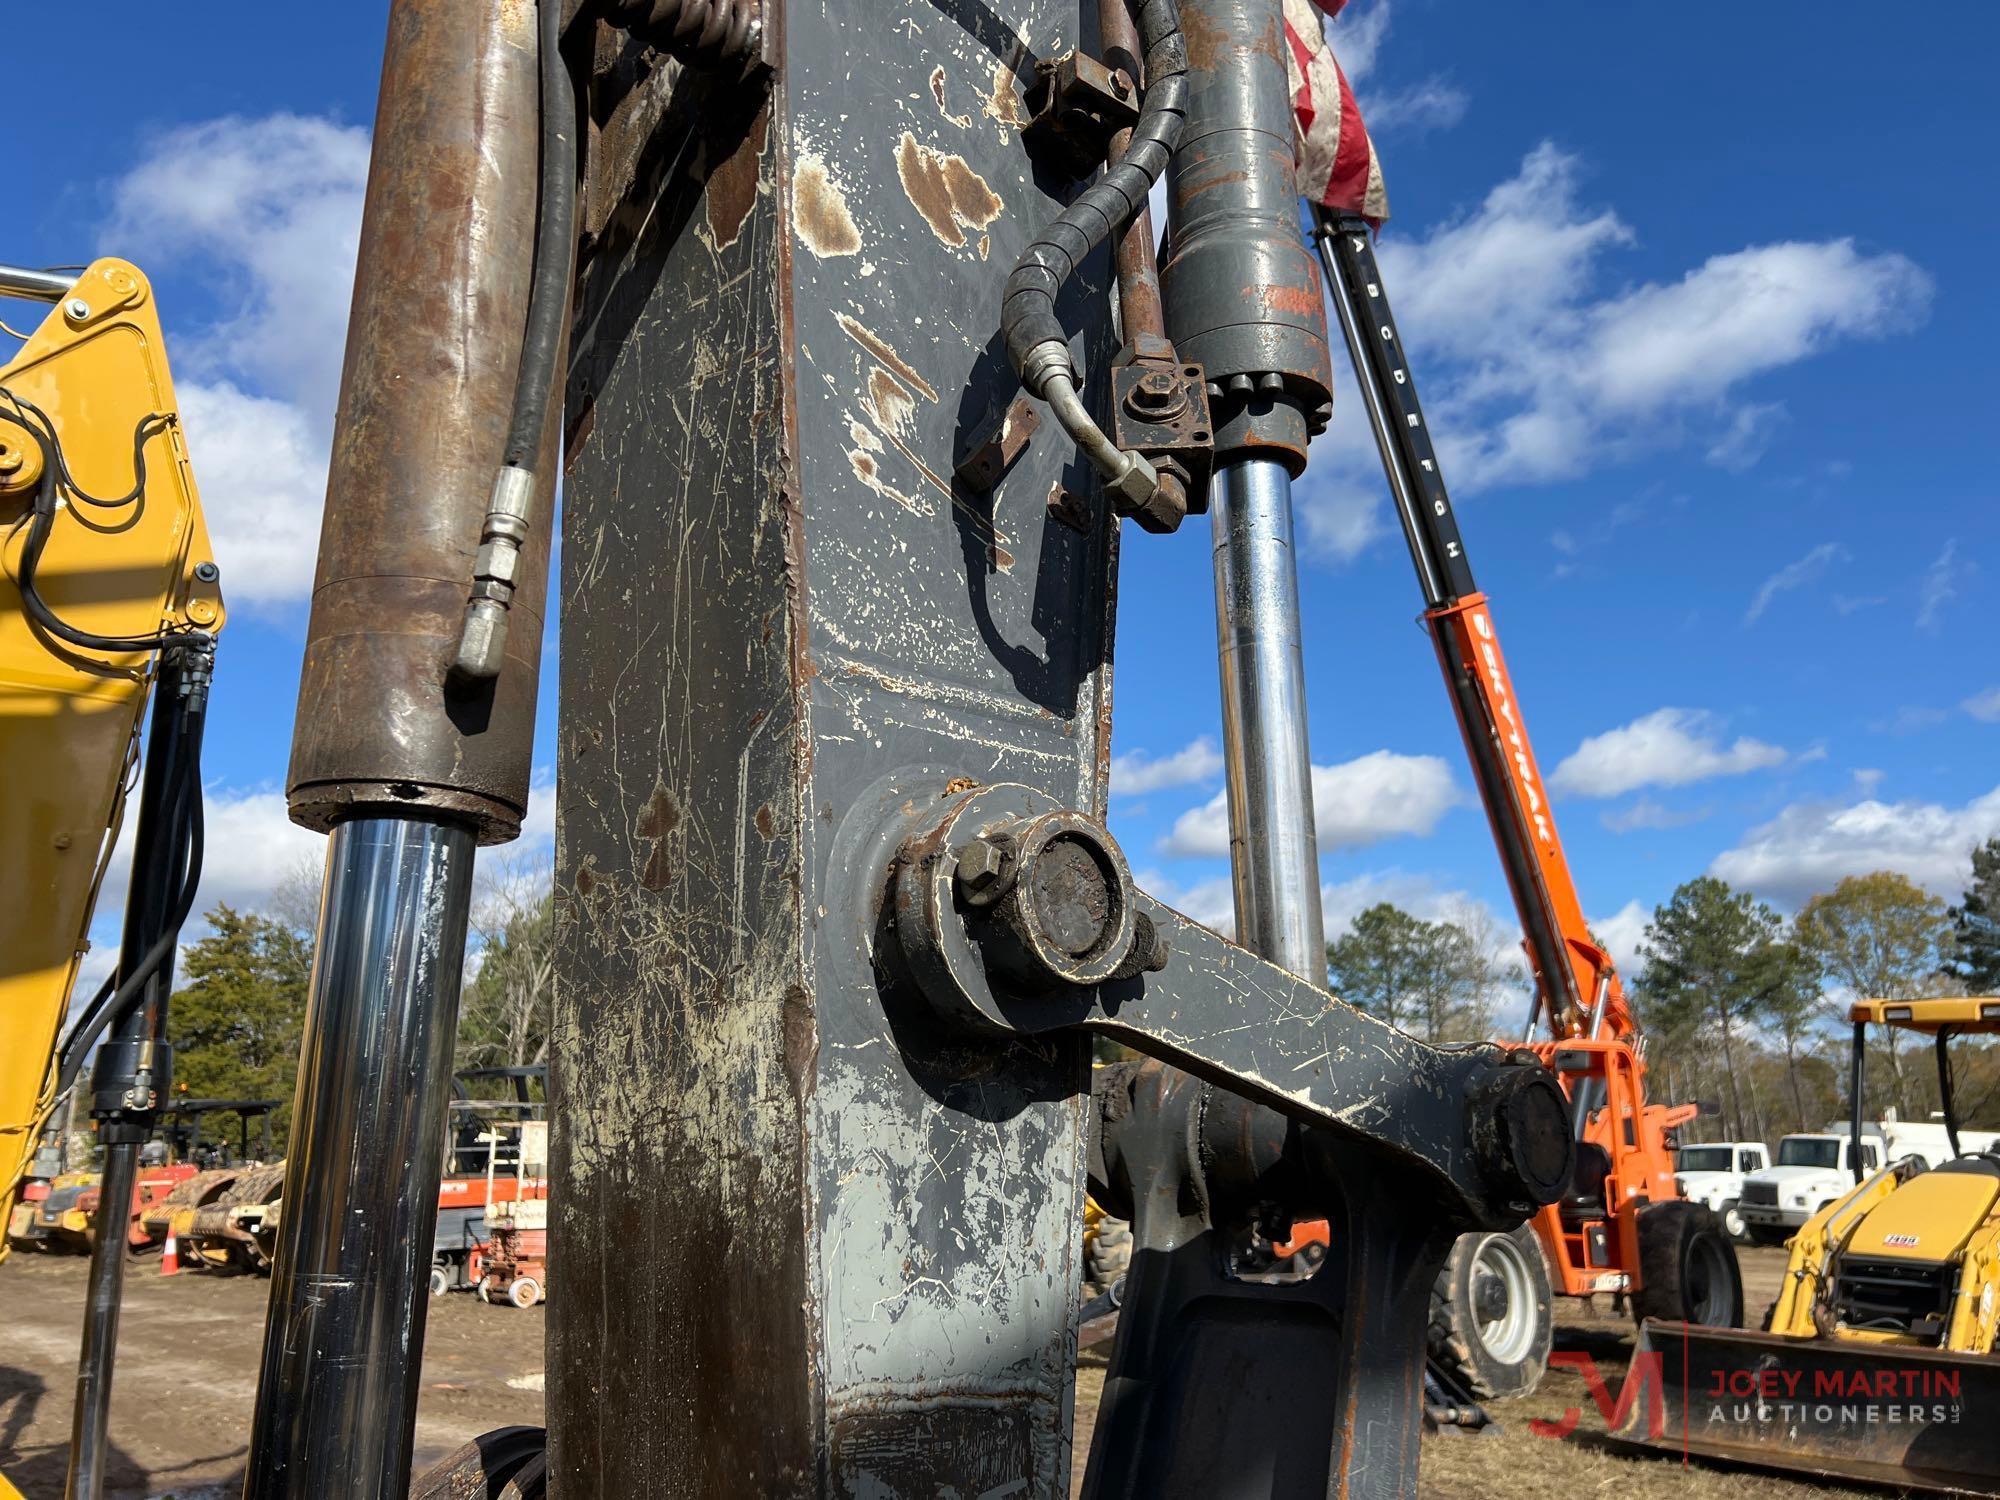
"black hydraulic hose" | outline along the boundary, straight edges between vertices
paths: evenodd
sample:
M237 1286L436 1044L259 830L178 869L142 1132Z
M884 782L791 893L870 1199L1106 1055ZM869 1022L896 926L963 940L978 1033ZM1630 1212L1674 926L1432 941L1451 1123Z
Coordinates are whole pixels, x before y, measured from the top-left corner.
M182 772L170 794L166 812L185 852L179 863L182 871L174 898L169 904L172 918L129 975L113 975L117 987L101 989L61 1043L56 1091L59 1096L75 1082L90 1048L103 1031L144 1000L149 982L175 951L181 929L191 915L200 881L205 850L205 827L200 766L206 705L195 704L181 716L179 732L183 739ZM148 753L165 753L162 746Z
M1054 361L1055 351L1030 361L1036 351L1052 344L1061 349L1061 371L1068 375L1067 336L1056 311L1056 297L1095 246L1127 226L1146 204L1151 188L1163 174L1183 129L1190 90L1186 42L1181 32L1176 0L1136 0L1135 19L1144 54L1144 87L1140 113L1124 157L1072 203L1026 249L1006 282L1000 324L1011 365L1038 397L1042 395L1043 360Z
M1949 1041L1956 1031L1951 1025L1941 1025L1936 1033L1935 1048L1940 1094L1940 1103L1948 1138L1954 1159L1963 1155L1958 1127L1952 1064L1948 1049Z
M538 0L540 154L536 240L530 294L507 439L483 524L452 674L471 681L491 681L501 674L520 554L530 532L537 465L551 405L556 400L557 367L571 301L577 173L574 86L560 52L562 0Z
M756 64L761 50L761 7L756 0L604 0L599 12L608 22L692 66L707 68Z
M1862 1136L1864 1109L1866 1022L1857 1021L1853 1023L1850 1087L1850 1155L1854 1181L1858 1186L1864 1179Z
M538 222L529 306L504 459L505 466L530 469L535 466L555 383L559 351L570 302L570 263L573 250L577 161L572 135L575 121L574 85L560 54L562 0L539 0L540 168Z

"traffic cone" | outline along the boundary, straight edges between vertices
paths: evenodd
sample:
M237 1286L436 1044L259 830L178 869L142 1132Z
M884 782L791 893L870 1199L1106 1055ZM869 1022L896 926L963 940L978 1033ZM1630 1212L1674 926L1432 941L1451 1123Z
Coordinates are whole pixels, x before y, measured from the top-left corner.
M176 1235L170 1227L163 1245L161 1267L161 1275L166 1276L177 1275L180 1269L178 1255Z

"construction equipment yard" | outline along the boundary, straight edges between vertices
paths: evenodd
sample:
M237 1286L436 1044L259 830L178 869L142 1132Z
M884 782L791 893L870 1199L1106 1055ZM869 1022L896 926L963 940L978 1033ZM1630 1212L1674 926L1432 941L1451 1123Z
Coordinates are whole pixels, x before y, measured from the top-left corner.
M121 1376L112 1400L115 1436L105 1492L109 1500L217 1500L240 1492L268 1283L258 1277L185 1275L170 1280L142 1272L129 1278L121 1335ZM1853 1491L1613 1452L1591 1438L1604 1429L1582 1374L1558 1367L1530 1397L1494 1403L1498 1433L1426 1438L1420 1493L1431 1500L1612 1495L1624 1500L1705 1500L1749 1496L1794 1500ZM416 1426L416 1464L424 1468L482 1432L515 1424L542 1424L544 1306L523 1310L482 1306L470 1296L454 1295L431 1302ZM16 1455L13 1477L29 1495L59 1493L66 1464L70 1417L66 1395L74 1378L75 1326L81 1315L86 1264L75 1258L20 1256L12 1262L9 1339L0 1356L0 1450ZM1558 1311L1558 1347L1588 1353L1615 1393L1632 1349L1631 1322L1623 1316L1565 1299ZM1102 1348L1079 1358L1073 1493L1079 1491L1108 1351ZM1759 1309L1774 1297L1785 1256L1779 1249L1746 1249L1742 1255L1746 1299ZM1529 1420L1559 1421L1572 1406L1581 1410L1576 1439L1547 1439L1530 1430Z
M88 66L59 7L9 23L12 133L0 329L0 1500L1581 1500L1750 1500L1903 1489L2000 1498L2000 677L1968 639L1994 556L1989 219L1990 7L1854 29L1735 6L1725 36L1618 6L1441 7L1414 0L353 0L189 27L179 6L94 6Z

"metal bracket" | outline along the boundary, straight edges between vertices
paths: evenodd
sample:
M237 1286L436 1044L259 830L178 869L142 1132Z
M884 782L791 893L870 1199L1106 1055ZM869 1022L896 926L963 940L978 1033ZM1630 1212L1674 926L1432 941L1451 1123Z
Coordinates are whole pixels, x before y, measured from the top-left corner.
M1163 337L1139 334L1121 350L1113 367L1113 440L1121 450L1138 453L1180 481L1185 506L1169 525L1156 525L1145 515L1135 516L1148 530L1172 531L1185 513L1205 514L1214 447L1212 421L1205 374L1201 365L1181 362L1172 343Z
M1078 51L1038 63L1035 77L1023 94L1031 119L1021 134L1031 151L1065 165L1076 178L1090 174L1102 163L1112 134L1136 123L1139 114L1137 85L1129 74Z

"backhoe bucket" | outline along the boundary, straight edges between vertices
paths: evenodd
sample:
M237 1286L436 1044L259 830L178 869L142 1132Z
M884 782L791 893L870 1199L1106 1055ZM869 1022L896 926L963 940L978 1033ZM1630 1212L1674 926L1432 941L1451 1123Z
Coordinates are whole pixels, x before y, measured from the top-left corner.
M2000 1417L2000 1359L1941 1351L1647 1321L1614 1416L1613 1442L1724 1462L1953 1494L2000 1496L2000 1444L1994 1441L1995 1420Z

